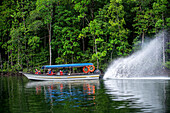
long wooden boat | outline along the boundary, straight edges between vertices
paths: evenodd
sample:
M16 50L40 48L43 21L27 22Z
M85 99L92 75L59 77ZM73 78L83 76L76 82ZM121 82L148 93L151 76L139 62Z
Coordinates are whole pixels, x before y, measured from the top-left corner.
M53 81L55 80L51 81L30 81L27 83L26 83L25 87L27 88L31 88L39 86L43 86L58 85L63 84L77 86L83 86L85 84L92 84L97 86L98 88L99 84L99 79L94 79L96 80L68 80L64 81L58 80Z
M44 73L45 74L38 74L26 73L22 73L30 80L90 80L99 79L100 75L100 71L96 70L98 71L94 71L94 66L93 69L94 72L89 72L90 69L89 66L93 66L93 63L78 63L74 64L69 64L53 65L46 65L41 68L44 69L48 69L61 68L59 69L64 68L68 68L79 67L83 67L83 70L86 66L88 70L86 71L85 72L85 73L70 73L62 75L55 75L57 74L52 75L48 75ZM89 73L86 73L87 71Z

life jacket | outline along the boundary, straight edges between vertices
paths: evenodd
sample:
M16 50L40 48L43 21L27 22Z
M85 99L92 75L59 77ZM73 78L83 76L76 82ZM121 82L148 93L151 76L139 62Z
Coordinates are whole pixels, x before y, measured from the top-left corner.
M50 70L48 75L53 75L53 72L51 71Z
M37 72L34 73L40 75L42 73L40 72L35 71Z

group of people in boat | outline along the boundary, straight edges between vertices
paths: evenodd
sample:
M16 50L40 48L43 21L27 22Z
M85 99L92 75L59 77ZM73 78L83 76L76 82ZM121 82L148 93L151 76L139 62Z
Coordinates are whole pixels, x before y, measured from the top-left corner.
M67 73L63 73L63 71L61 69L60 71L56 73L54 72L50 69L47 70L49 71L45 74L50 75L67 75Z
M68 71L66 69L62 71L61 69L60 71L56 73L54 72L50 69L47 70L49 71L45 74L50 75L68 75ZM41 71L37 69L35 69L35 74L36 74L40 75L41 73Z
M47 71L46 75L70 75L71 73L71 69L68 73L68 71L65 67L63 70L58 70L55 72L54 70L48 69L48 73ZM101 73L100 70L97 69L96 71L94 66L91 66L90 68L86 66L84 66L83 69L83 73L87 73L90 72L96 74L100 74ZM35 74L42 74L40 73L42 72L37 69L35 69ZM79 74L83 74L81 73L76 73ZM78 72L80 72L79 70ZM75 72L74 74L76 74ZM73 73L72 72L72 74L73 74Z

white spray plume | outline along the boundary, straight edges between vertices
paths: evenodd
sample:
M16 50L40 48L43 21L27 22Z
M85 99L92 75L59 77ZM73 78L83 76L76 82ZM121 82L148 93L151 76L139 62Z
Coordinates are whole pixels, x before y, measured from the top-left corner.
M142 48L142 49L128 57L124 58L120 58L112 62L111 64L106 71L105 76L104 74L104 79L108 78L112 78L129 77L141 77L152 76L157 74L160 73L161 69L162 59L162 39L163 33L161 33L157 35L156 38L151 41Z

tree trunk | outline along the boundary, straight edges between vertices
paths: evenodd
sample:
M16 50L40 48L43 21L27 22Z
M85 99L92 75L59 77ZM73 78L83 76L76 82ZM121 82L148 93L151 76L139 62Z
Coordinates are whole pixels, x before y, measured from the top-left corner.
M112 47L111 57L111 61L113 58L113 51L114 49Z
M97 55L97 46L95 38L95 35L94 37L95 45L95 49L97 62L97 69L99 69L99 63Z
M46 25L48 25L49 39L49 47L50 61L49 63L51 66L52 62L52 58L51 45L51 37L52 31L51 33L52 26L51 28L52 21L50 21L50 23ZM53 10L51 8L51 20L52 18L53 14Z
M165 40L164 27L164 16L162 12L162 14L163 26L163 43L162 41L163 45L163 66L165 63Z
M27 68L28 70L29 61L29 57L28 59L26 52L27 54L26 50L27 52L27 45L26 32L26 25L24 15L23 17L24 29L24 35L25 45L25 49L24 53L25 55L24 56L26 60L27 64ZM24 11L23 10L23 12L24 12Z
M85 42L83 37L82 41L83 45L83 54L85 51Z
M72 65L74 63L73 58L74 60L73 55L73 53L72 56ZM72 67L72 71L74 74L74 69Z
M159 55L158 55L158 47L156 46L156 62L158 62L158 59L159 59ZM158 37L156 37L156 41L158 41ZM156 34L156 30L155 30L155 34ZM155 28L156 29L156 28Z
M49 50L50 60L49 64L51 65L52 56L51 49L51 22L50 22L48 31L49 33Z
M1 69L2 71L2 64L1 53L0 54L0 61L1 65L0 63Z
M92 0L91 3L91 9L90 7L91 12L92 22L94 19L94 12L92 8L94 8L94 0Z
M85 42L83 37L82 41L83 45L83 54L85 51ZM83 29L85 26L85 16L83 19Z
M163 31L163 43L162 41L163 45L163 66L165 63L165 41L164 30Z
M92 0L91 3L91 8L90 9L91 13L92 21L94 20L94 10L93 12L94 5L94 1ZM93 42L95 42L95 44L93 46L93 54L95 52L96 46L95 37L94 35ZM95 47L94 48L94 46L95 46Z
M93 54L95 51L95 36L93 39L94 44L93 42Z
M19 61L20 62L19 58L20 60L19 50L20 52L19 45L19 38L18 41L18 66L20 65Z
M10 50L11 58L11 68L13 66L13 62L12 55L12 50Z
M142 37L142 47L144 43L144 38L145 34L143 30Z

